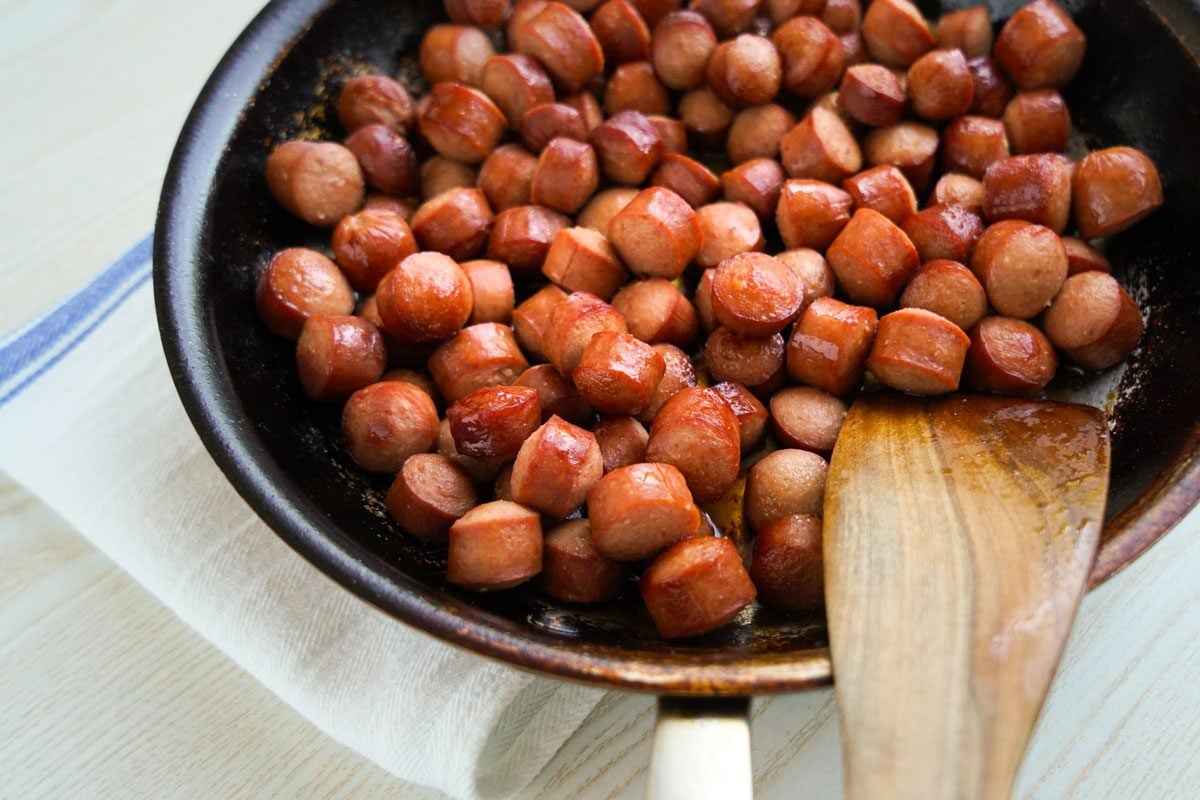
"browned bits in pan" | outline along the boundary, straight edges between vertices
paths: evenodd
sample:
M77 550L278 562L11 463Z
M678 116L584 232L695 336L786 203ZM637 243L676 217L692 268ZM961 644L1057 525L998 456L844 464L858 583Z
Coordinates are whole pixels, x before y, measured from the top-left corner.
M707 167L690 157L673 153L666 153L651 179L651 185L666 188L676 193L694 208L699 208L715 199L720 192L720 180Z
M676 11L667 15L653 30L651 43L653 64L656 72L665 85L672 89L684 91L699 88L705 81L705 69L717 42L716 36L707 20L700 14L693 11Z
M549 2L529 18L518 21L515 16L508 40L513 50L536 58L562 88L570 92L579 91L604 70L605 60L600 45L588 24L577 12L560 2Z
M515 299L514 287L510 271L504 263L497 261L484 259L465 262L460 265L472 286L473 305L470 323L496 322L507 324L511 321Z
M412 126L414 119L413 102L404 86L392 79L382 75L364 75L353 77L346 81L339 94L337 104L338 121L349 134L368 125L381 124L403 133Z
M488 257L505 263L512 269L518 272L530 273L540 269L551 243L558 232L570 225L570 219L550 208L537 205L522 205L507 210L497 215L488 244Z
M543 544L540 518L537 513L514 502L500 500L479 505L454 522L449 531L446 580L469 590L492 591L507 589L529 580L541 571Z
M985 55L968 60L968 68L971 74L974 88L970 113L990 117L1000 117L1014 93L1014 88L993 60Z
M386 125L375 123L358 128L346 141L345 146L356 156L367 183L378 190L391 194L408 195L417 187L420 171L416 154L409 142L399 133Z
M485 94L461 83L445 82L434 85L428 97L428 102L417 119L420 132L437 152L450 159L468 164L475 164L483 161L495 148L506 128L506 121L503 113Z
M782 188L787 177L778 161L770 158L757 158L742 163L722 175L721 180L722 191L726 200L746 205L763 219L772 219L775 215Z
M443 24L431 27L422 39L419 57L422 70L430 84L445 82L455 82L474 87L480 87L485 63L495 54L489 38L479 29L471 26Z
M616 183L635 185L643 183L663 155L662 141L656 129L643 113L636 111L622 111L609 119L592 131L591 140L605 176Z
M672 344L658 343L652 347L664 360L666 367L664 374L652 396L650 405L645 411L637 416L638 420L645 424L651 424L664 404L679 392L697 385L697 378L694 365L691 359L684 351Z
M944 120L967 113L971 107L974 91L973 80L962 52L956 49L934 50L921 57L908 70L907 90L914 112L921 117L932 120Z
M862 36L871 55L886 66L907 67L934 47L934 38L927 23L915 5L907 0L874 0L868 7L862 23Z
M267 159L266 172L267 183L272 194L282 207L309 224L324 227L332 227L343 217L357 210L362 203L364 192L364 177L357 158L351 150L337 143L290 141L279 145Z
M938 21L936 27L936 42L939 47L959 49L968 59L991 54L993 40L992 27L987 7L980 5L944 14Z
M964 330L968 330L983 317L987 309L987 299L984 289L972 272L960 263L950 260L933 260L923 265L909 282L899 300L899 306L907 308L921 308L935 313L949 320Z
M718 327L710 335L705 345L704 361L713 380L720 382L730 381L749 386L756 386L768 382L783 366L785 347L783 336L778 333L763 337L744 337L725 327Z
M467 327L437 348L429 359L429 370L441 394L447 403L452 403L481 386L509 385L529 367L510 329L497 323L482 323Z
M701 519L682 474L670 464L638 463L613 469L597 483L588 498L588 517L592 524L593 539L598 550L609 558L622 561L634 561L650 558L667 546L697 534Z
M671 106L671 100L666 88L655 75L652 65L647 60L619 65L610 77L605 89L603 106L606 113L612 115L628 110L637 111L649 115L663 115L669 113Z
M1066 151L1071 126L1069 112L1061 95L1054 89L1019 92L1006 106L1003 117L1006 131L1012 152L1016 154L1058 152Z
M877 334L866 366L880 382L898 390L920 395L939 395L957 390L970 339L958 326L943 317L923 309L907 308L889 313L880 319Z
M599 298L585 292L574 292L557 304L551 313L549 325L542 337L543 352L549 361L565 376L570 376L578 365L586 348L594 335L603 331L627 333L627 327L623 318L617 310Z
M541 364L529 368L515 381L513 385L529 387L537 392L541 408L542 423L555 415L575 425L589 426L596 412L573 384L552 366L547 364Z
M452 21L463 24L474 25L484 28L498 28L506 22L512 10L512 3L508 0L444 0L444 5L448 16Z
M412 229L418 241L424 248L444 253L457 260L462 260L472 257L482 249L490 234L494 219L492 212L482 192L474 188L455 188L442 193L424 203L412 217Z
M1090 153L1081 160L1074 173L1074 215L1081 234L1084 238L1096 238L1112 235L1128 228L1162 205L1163 197L1161 181L1153 162L1138 150L1128 147L1114 147Z
M647 447L647 460L674 465L684 476L696 502L705 503L717 500L731 487L737 478L740 464L740 435L737 419L728 405L719 395L697 387L682 389L662 405L653 421Z
M771 398L770 409L772 427L777 439L785 446L826 454L832 451L848 409L845 403L832 394L818 388L803 386L782 389Z
M917 251L905 232L881 214L868 208L860 208L828 249L826 256L847 296L855 302L877 307L891 306L900 290L921 263Z
M548 285L533 294L514 309L513 316L513 325L517 341L523 350L536 360L544 358L543 340L550 328L552 314L555 307L568 296L558 286Z
M853 119L868 125L881 126L896 124L901 120L907 101L906 91L893 71L878 64L860 64L849 67L843 76L838 94L838 106Z
M879 212L896 224L903 225L906 220L917 212L917 199L912 187L899 169L891 165L881 165L864 171L845 180L843 185L852 198L857 207L867 207Z
M591 26L604 54L606 63L612 65L649 60L651 53L651 40L649 28L635 6L628 0L608 0L597 8L591 19Z
M504 145L491 153L483 163L478 174L477 183L491 207L500 212L519 206L529 204L532 178L538 159L519 144Z
M487 386L475 390L451 404L446 412L457 453L487 461L503 462L514 458L524 442L541 424L541 412L539 394L534 389L522 386Z
M862 166L862 152L856 139L846 125L837 115L817 106L780 141L781 162L791 177L837 182L859 171Z
M1067 252L1069 276L1086 271L1098 271L1111 274L1112 266L1104 254L1084 241L1074 237L1063 237L1062 242Z
M337 266L325 256L315 251L304 248L288 248L276 254L259 280L256 295L256 303L259 316L270 331L279 336L290 339L297 339L306 319L318 315L333 316L350 314L354 307L354 296L351 286Z
M750 576L757 589L759 602L768 607L791 612L813 611L821 608L824 600L824 587L822 549L822 524L820 518L812 515L791 515L779 519L759 531L755 541Z
M1140 312L1134 300L1111 276L1102 272L1088 271L1069 277L1045 314L1042 325L1048 337L1069 359L1088 369L1105 369L1123 360L1132 352L1144 331Z
M595 152L591 145L568 138L560 137L551 141L541 153L531 180L531 201L565 213L574 213L583 206L594 193L599 184L599 167Z
M761 531L780 519L797 514L820 516L822 511L827 469L826 460L813 452L797 449L779 449L765 456L751 468L747 477L745 516L755 530Z
M1064 156L1053 154L1037 154L1010 157L994 162L987 168L984 179L985 199L985 212L989 220L1019 219L1043 225L1060 234L1065 230L1070 217L1072 198L1072 175L1075 165Z
M975 212L958 205L933 205L910 217L903 225L903 230L916 248L921 262L940 260L951 260L965 263L969 261L974 248L985 229L983 221Z
M778 259L761 253L744 253L727 258L717 268L712 280L713 310L718 321L735 332L745 336L769 336L780 331L794 319L803 301L803 289L795 273Z
M610 221L608 235L629 269L640 276L674 278L679 276L700 250L701 232L696 213L687 202L673 192L659 187L652 187L641 192Z
M733 382L721 382L711 387L711 391L721 396L730 407L738 421L741 452L745 455L755 450L765 436L768 414L766 407L744 385Z
M734 119L729 131L726 143L726 151L729 158L734 164L741 164L758 158L773 159L779 155L779 139L796 124L796 118L788 109L776 104L767 104L741 110Z
M935 129L918 123L906 121L872 131L864 137L862 150L865 161L871 165L889 164L898 167L919 194L923 194L932 182L939 142L939 136Z
M604 235L587 228L576 227L560 230L552 242L542 266L542 272L551 280L569 291L588 292L606 301L611 299L621 285L625 283L628 274L608 240Z
M698 321L696 312L691 303L670 281L662 278L651 278L646 280L632 281L621 288L612 299L612 304L625 318L630 334L650 344L667 343L687 348L694 340L698 331Z
M532 107L520 118L519 129L523 143L533 152L540 153L552 139L562 136L584 143L588 140L589 133L579 112L571 106L561 103L552 102Z
M404 382L382 382L369 385L355 392L347 402L342 414L342 429L348 452L363 469L373 472L397 473L410 456L429 451L436 440L438 425L437 411L430 396L414 385Z
M710 537L696 537L679 542L663 552L645 572L638 586L660 636L669 639L686 638L703 634L727 624L754 599L756 593L733 542L729 539Z
M715 267L726 259L741 253L760 251L765 247L762 231L757 215L748 207L737 203L721 202L697 208L697 217L700 225L702 246L694 261L701 268Z
M871 308L846 304L829 297L816 299L803 313L794 328L788 344L786 359L788 373L794 381L817 387L836 395L845 395L861 382L866 360L873 342L878 322L877 313Z
M558 526L544 536L543 570L539 579L540 588L550 597L569 603L595 603L610 600L619 595L625 572L620 564L602 555L594 544L589 520L573 520Z
M578 364L570 375L583 396L598 410L604 413L634 415L644 412L650 405L653 393L664 374L666 367L664 359L646 343L628 334L611 331L602 331L593 335L582 353Z
M783 186L776 212L776 222L782 239L788 248L806 247L822 250L828 247L850 220L854 202L850 194L837 187L822 181L808 180L789 180Z
M421 195L423 199L429 200L452 189L475 187L477 180L477 173L474 167L440 156L434 156L427 159L421 166Z
M1000 120L976 116L962 116L950 123L944 131L942 159L946 169L981 179L990 165L1009 156L1009 145L1003 124Z
M333 232L332 247L339 266L355 287L365 291L373 291L383 276L402 260L417 251L417 242L409 226L401 217L390 211L364 210L343 218Z
M297 343L296 362L299 377L306 394L314 400L323 401L343 400L355 391L378 380L386 364L386 350L380 331L367 320L353 316L312 316L305 321Z
M990 226L978 242L972 256L971 267L986 290L990 303L1001 315L1027 320L1042 312L1058 292L1067 276L1067 255L1061 241L1053 231L1043 226L1021 221L1007 220Z
M579 213L576 219L579 226L595 230L607 236L610 220L629 204L639 193L638 189L630 187L615 187L598 192Z
M783 23L773 33L771 39L778 51L782 64L782 87L799 97L815 97L835 87L842 75L844 59L841 41L826 25L814 17L800 16Z
M971 345L967 357L964 376L967 384L978 390L1009 393L1026 393L1038 390L1050 381L1058 367L1058 359L1053 346L1040 330L1028 322L1000 316L990 316L983 319L970 330Z
M688 92L680 98L677 110L678 114L688 131L689 141L694 149L716 151L723 149L726 136L735 116L735 112L721 101L710 88L706 86Z
M648 433L643 425L635 417L616 415L602 417L593 429L594 434L601 450L604 467L606 473L616 469L644 461Z
M995 58L1020 89L1057 88L1063 86L1077 73L1083 59L1086 48L1086 37L1066 13L1052 0L1036 0L1013 14L1003 27L995 43Z
M389 513L399 522L406 532L426 542L437 543L445 541L451 525L477 504L477 496L468 474L448 457L434 453L419 453L407 458L388 492L386 502Z
M554 102L555 95L549 76L537 61L529 56L514 53L491 56L484 64L479 88L501 109L511 127L516 127L525 113L536 106Z
M971 176L958 173L946 173L938 181L931 196L930 203L935 205L940 204L959 205L977 213L982 213L985 200L984 188L982 182Z
M514 462L511 485L514 498L519 502L557 519L563 519L582 506L588 494L603 475L603 462L599 447L593 434L556 417L552 417L524 442Z

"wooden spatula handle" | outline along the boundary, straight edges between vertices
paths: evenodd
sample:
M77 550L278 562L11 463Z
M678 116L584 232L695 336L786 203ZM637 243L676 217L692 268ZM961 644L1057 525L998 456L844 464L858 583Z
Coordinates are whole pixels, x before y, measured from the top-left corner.
M859 400L848 417L832 459L827 490L824 551L831 647L845 751L846 797L850 800L997 800L1008 798L1031 732L1066 641L1095 554L1107 493L1108 431L1101 414L1092 409L998 398L955 398L933 402L889 395Z

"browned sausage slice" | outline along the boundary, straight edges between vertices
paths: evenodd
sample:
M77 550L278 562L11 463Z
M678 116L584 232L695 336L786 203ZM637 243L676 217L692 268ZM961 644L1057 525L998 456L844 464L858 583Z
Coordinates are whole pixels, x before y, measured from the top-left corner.
M730 622L755 596L755 589L746 572L734 543L729 539L710 537L695 537L678 543L662 553L643 575L638 585L659 634L668 639L688 638L712 631Z
M645 461L645 449L649 434L641 423L632 416L604 416L592 429L601 451L605 472Z
M522 354L510 329L497 323L481 323L467 327L438 347L430 357L428 363L430 373L447 403L452 403L481 386L510 385L529 365Z
M798 449L780 449L772 452L760 459L750 470L747 477L745 509L747 519L756 531L762 531L779 519L796 514L821 515L822 511L827 471L827 464L824 458L812 452Z
M819 517L808 515L791 515L775 521L760 531L755 540L753 559L749 575L757 588L759 602L770 607L790 612L818 610L824 603L824 589L822 546L822 523Z
M511 484L514 499L554 518L564 519L581 506L589 493L603 475L603 462L601 453L593 433L553 416L529 437L521 448L514 463Z
M619 595L624 576L624 570L620 563L605 557L596 549L589 520L573 520L558 526L544 536L543 570L539 580L541 589L551 597L568 603L595 603L610 600ZM626 0L610 0L609 5Z
M606 413L636 415L646 410L650 405L653 393L664 375L666 367L665 361L650 345L628 334L611 331L600 331L593 335L582 353L578 364L570 375L582 395L597 409Z
M540 399L536 390L522 386L490 386L477 389L450 405L446 412L457 453L487 461L503 462L514 458L527 438L541 423Z
M1046 313L1043 324L1047 336L1069 358L1085 368L1097 370L1108 368L1127 357L1136 346L1143 332L1143 321L1136 302L1110 274L1088 270L1068 278Z
M979 390L1004 393L1024 393L1036 391L1048 383L1057 371L1058 360L1054 348L1042 332L1026 321L997 316L988 316L970 330L971 346L966 360L965 377L968 384Z
M298 341L296 351L297 372L306 394L315 400L332 401L344 399L356 391L379 380L386 365L387 354L381 332L370 321L354 316L312 316L305 322Z
M1105 237L1124 230L1139 221L1162 205L1163 197L1160 178L1153 162L1141 152L1129 147L1116 147L1090 153L1079 163L1074 176L1074 209L1076 222L1084 238Z
M786 446L824 454L832 452L848 409L845 403L826 391L812 387L788 387L776 393L770 400L770 411L773 430L780 442Z
M372 472L397 473L410 456L428 451L433 447L438 431L437 411L430 396L416 386L405 382L392 381L373 384L353 393L347 403L342 414L342 428L348 452L362 468Z
M976 324L987 311L987 299L985 291L973 273L960 263L950 260L934 260L923 265L908 284L900 298L899 305L904 308L922 308L946 318L966 331Z
M740 464L740 433L737 418L721 396L703 389L693 387L681 390L663 404L653 422L647 446L648 461L672 464L683 474L696 501L706 503L720 498L736 481Z
M353 290L343 274L331 260L318 252L304 248L288 248L275 254L259 281L256 294L256 303L259 316L270 331L280 337L297 339L307 318L317 315L336 316L349 314L354 308Z
M476 505L477 496L468 474L450 459L440 454L432 453L418 453L407 459L388 492L386 499L388 511L408 533L424 541L435 543L445 541L451 525Z
M712 386L711 390L722 397L728 404L738 421L741 451L744 456L757 448L765 435L769 415L766 408L761 401L742 384L725 381Z
M796 381L823 389L835 395L845 395L860 384L868 355L875 337L878 320L876 310L866 307L849 305L831 298L820 298L812 303L797 322L788 345L786 359L788 374Z
M674 466L662 463L641 463L618 468L610 472L599 481L588 497L588 514L596 547L606 557L621 561L634 561L648 558L677 541L695 535L700 525L700 515L683 476Z
M855 302L877 307L891 306L901 289L920 264L918 252L904 231L881 214L869 208L860 208L828 249L826 257L848 297Z
M901 391L924 395L943 394L957 389L970 340L960 328L945 318L923 309L907 308L890 313L880 319L877 334L866 366L881 383Z
M743 253L729 258L721 262L712 278L712 292L713 310L718 321L740 335L754 337L770 336L780 331L795 317L803 302L803 289L795 273L779 260L761 253Z
M479 591L493 591L511 588L537 575L542 569L543 544L540 518L536 512L511 501L493 501L476 507L461 517L450 527L446 577L448 581L467 589Z
M388 332L403 341L432 342L447 338L464 327L472 314L473 292L469 279L454 260L440 253L424 252L407 257L382 279L376 293L379 314Z

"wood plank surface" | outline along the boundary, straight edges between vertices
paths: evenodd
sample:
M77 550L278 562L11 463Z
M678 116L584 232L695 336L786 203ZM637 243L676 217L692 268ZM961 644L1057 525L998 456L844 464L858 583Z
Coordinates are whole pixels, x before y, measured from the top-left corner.
M46 508L0 473L0 746L0 798L394 798L433 799L443 795L404 783L323 735L192 631ZM213 65L259 6L252 0L9 0L0 4L0 93L9 116L0 157L0 236L8 257L0 275L0 334L14 329L70 292L149 231L165 166L182 120ZM1200 622L1200 518L1194 516L1131 568L1086 599L1019 780L1016 796L1025 800L1117 798L1131 800L1200 798ZM526 796L588 800L642 796L655 705L649 696L610 693L537 779ZM841 797L840 734L831 690L755 701L753 730L756 789L762 799Z

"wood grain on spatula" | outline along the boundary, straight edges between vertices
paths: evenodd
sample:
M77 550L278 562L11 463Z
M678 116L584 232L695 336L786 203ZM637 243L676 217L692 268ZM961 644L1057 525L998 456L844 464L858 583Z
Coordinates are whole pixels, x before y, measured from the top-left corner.
M1109 437L1103 414L1088 407L985 396L960 396L929 400L880 393L859 398L850 411L832 457L827 484L824 543L828 622L845 754L846 796L850 800L957 800L1007 798L1082 596L1103 522L1109 474Z

